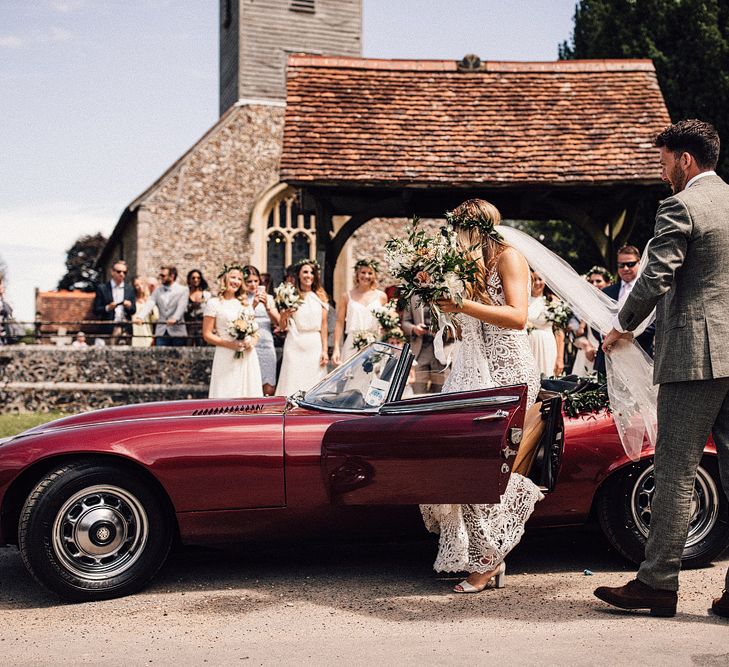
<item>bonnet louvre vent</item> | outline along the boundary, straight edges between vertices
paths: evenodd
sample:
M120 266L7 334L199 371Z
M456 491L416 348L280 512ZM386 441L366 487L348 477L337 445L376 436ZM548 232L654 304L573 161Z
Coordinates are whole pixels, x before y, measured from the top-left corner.
M192 416L208 416L230 414L234 414L260 412L264 409L264 406L260 404L246 404L244 405L237 405L212 408L198 409L193 411Z

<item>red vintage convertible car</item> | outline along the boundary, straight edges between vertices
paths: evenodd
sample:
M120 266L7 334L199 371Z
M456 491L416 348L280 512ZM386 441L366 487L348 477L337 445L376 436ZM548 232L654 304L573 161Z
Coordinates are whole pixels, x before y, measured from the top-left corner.
M17 544L27 569L40 583L68 600L94 600L130 594L147 584L162 565L175 539L185 544L219 543L301 535L370 535L374 529L423 531L417 503L497 503L513 470L529 475L548 493L530 521L546 525L576 525L596 516L610 542L626 557L639 561L649 525L653 481L650 449L638 464L627 460L610 417L563 419L560 394L543 391L538 404L525 412L525 385L401 399L413 357L409 351L376 342L333 372L311 390L291 397L153 403L108 409L60 419L0 442L0 544ZM726 497L720 492L715 451L709 443L696 480L690 532L684 563L699 566L717 556L729 543Z

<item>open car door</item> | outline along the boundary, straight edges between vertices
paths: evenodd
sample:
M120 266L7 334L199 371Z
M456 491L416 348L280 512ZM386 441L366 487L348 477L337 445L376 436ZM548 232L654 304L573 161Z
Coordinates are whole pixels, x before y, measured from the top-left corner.
M323 473L332 501L350 505L443 503L474 504L498 502L507 485L524 421L527 388L524 384L469 392L438 394L402 401L386 403L372 416L336 422L326 432L322 446Z

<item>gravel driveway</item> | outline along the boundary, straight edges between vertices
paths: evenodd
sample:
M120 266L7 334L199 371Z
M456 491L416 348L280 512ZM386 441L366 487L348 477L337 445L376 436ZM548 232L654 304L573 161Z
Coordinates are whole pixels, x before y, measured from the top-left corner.
M635 569L610 550L599 533L587 529L531 531L508 560L506 588L475 595L457 595L449 592L456 579L434 577L430 569L435 542L257 545L243 550L177 550L149 588L133 597L96 603L66 605L41 590L27 574L16 549L0 549L0 662L15 665L80 664L106 665L151 664L199 665L204 664L372 664L611 665L662 664L722 666L729 665L729 622L706 614L711 599L722 590L727 557L711 568L684 572L678 615L673 619L658 619L611 610L590 595L596 585L624 583Z

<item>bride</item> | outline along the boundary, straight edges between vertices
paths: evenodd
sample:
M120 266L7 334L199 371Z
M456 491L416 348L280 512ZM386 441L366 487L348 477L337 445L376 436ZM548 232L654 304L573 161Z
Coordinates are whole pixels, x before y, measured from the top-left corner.
M461 342L450 374L442 389L445 393L516 384L526 384L528 388L527 408L534 404L539 390L539 373L531 350L526 330L529 290L529 268L523 256L507 244L495 228L502 218L496 207L484 200L472 199L463 203L448 216L457 233L459 245L477 263L478 273L461 306L450 300L441 300L437 303L443 312L454 313L461 331ZM532 481L513 472L500 504L460 505L422 505L421 510L427 529L440 535L438 553L434 566L435 571L457 572L468 571L470 575L453 589L458 593L476 593L482 591L494 577L496 587L502 587L505 570L504 558L519 541L524 532L524 524L543 495Z

